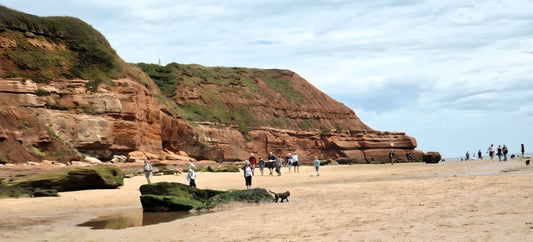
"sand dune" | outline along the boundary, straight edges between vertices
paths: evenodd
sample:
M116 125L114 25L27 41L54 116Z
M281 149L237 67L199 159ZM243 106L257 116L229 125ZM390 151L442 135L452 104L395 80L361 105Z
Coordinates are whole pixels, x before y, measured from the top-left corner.
M247 240L290 241L479 241L533 241L533 168L525 166L522 161L514 160L507 162L478 160L466 162L448 162L436 164L413 163L405 164L322 166L319 177L311 177L314 168L303 166L299 174L287 173L287 167L282 170L283 176L254 176L253 187L261 187L280 192L290 189L289 203L276 203L240 205L228 205L224 210L152 225L126 228L117 230L109 229L94 230L88 227L80 227L76 225L118 208L131 207L140 207L138 187L147 181L142 177L127 178L123 187L113 190L92 190L60 193L61 197L8 199L0 199L1 212L0 241L129 241L133 240L152 241L243 241ZM208 173L198 172L197 187L223 190L245 188L242 173ZM185 183L185 176L155 176L154 182L164 181Z

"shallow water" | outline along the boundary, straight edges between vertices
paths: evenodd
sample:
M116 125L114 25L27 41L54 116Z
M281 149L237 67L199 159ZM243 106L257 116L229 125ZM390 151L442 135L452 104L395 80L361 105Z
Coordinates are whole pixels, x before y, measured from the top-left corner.
M98 217L77 225L83 227L89 227L96 230L101 229L124 229L130 227L136 227L145 226L168 222L193 216L195 216L207 213L208 212L193 212L185 211L163 212L143 212L143 208L119 208L121 209L103 211L96 214Z

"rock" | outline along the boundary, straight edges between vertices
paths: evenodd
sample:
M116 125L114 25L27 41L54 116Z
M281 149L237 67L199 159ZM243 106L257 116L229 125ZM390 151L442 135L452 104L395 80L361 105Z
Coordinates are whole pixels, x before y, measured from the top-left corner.
M90 164L85 162L77 161L72 161L71 164L72 166L81 167L88 167L92 165Z
M84 161L89 163L92 164L99 164L103 162L98 159L97 158L88 156L89 157L85 157Z
M44 164L49 165L55 164L54 163L53 161L45 160L40 161Z
M179 183L159 182L160 183L147 184L140 186L141 195L140 199L143 207L143 211L157 212L176 211L187 211L193 209L202 209L214 207L219 204L234 201L249 202L272 201L272 196L264 189L259 188L247 190L236 190L220 191L208 189L199 189Z
M432 151L425 153L423 156L423 162L428 163L439 163L439 162L441 159L442 158L439 152L430 152Z
M125 163L127 161L127 157L122 155L114 155L112 159L111 158L111 163Z
M178 153L180 156L189 157L187 153L183 151L179 151Z
M144 152L140 151L131 151L133 152L129 152L128 155L127 161L130 162L144 162L144 160L148 160L148 159Z

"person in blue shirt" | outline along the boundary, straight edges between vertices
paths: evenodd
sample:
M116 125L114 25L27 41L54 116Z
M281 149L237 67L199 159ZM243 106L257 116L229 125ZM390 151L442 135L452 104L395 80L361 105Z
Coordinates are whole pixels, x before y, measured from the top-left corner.
M314 165L315 165L316 172L317 174L315 175L319 176L319 172L320 162L316 156L315 155Z
M144 169L145 177L147 180L148 184L151 184L151 177L153 176L152 171L152 167L151 163L146 160L144 160Z

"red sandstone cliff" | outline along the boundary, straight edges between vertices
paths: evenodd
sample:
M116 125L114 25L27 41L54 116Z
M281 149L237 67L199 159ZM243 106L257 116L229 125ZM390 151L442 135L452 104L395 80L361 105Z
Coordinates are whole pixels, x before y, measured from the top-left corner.
M221 161L238 161L246 159L251 152L264 156L271 151L277 154L297 153L303 162L310 162L316 155L321 159L333 159L354 162L370 162L371 155L377 160L385 160L393 142L397 157L404 157L406 152L411 152L418 161L422 152L416 149L416 140L402 132L373 131L359 119L353 111L326 95L295 73L284 70L265 70L241 68L212 68L181 66L190 72L177 73L179 81L163 93L146 74L122 61L103 38L78 20L68 19L69 23L87 27L88 31L72 34L57 30L57 19L48 27L48 19L15 12L0 8L0 135L0 163L15 163L51 159L63 162L80 159L84 153L107 161L115 155L125 155L132 151L142 151L156 155L152 158L163 158L162 150L183 151L193 158ZM79 38L78 34L88 34L96 38ZM27 21L38 21L34 26ZM8 15L13 19L1 20ZM94 52L85 53L87 47ZM16 19L26 19L17 23Z

